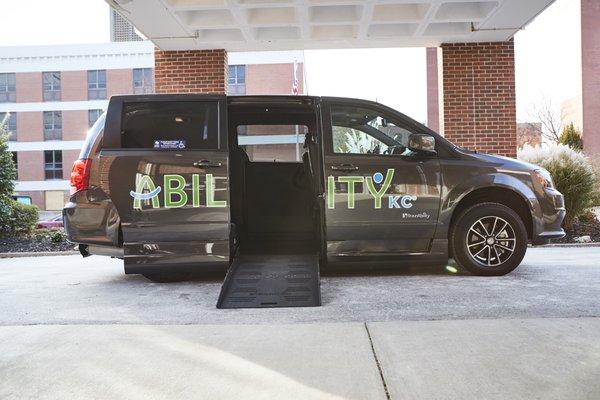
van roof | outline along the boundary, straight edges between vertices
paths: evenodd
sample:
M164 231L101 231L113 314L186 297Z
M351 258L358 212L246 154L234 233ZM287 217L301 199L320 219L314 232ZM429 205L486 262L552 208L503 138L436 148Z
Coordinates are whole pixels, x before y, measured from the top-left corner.
M290 103L294 102L298 103L317 102L320 100L350 101L360 103L381 104L368 100L353 98L318 96L300 95L233 95L211 94L153 94L131 95L124 95L112 96L111 99L118 99L126 101L157 101L178 100L182 101L197 100L214 100L226 98L230 103L263 102L269 101Z

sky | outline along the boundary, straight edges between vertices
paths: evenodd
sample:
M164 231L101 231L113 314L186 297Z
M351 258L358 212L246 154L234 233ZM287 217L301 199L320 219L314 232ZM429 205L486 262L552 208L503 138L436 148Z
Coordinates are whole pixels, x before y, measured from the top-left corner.
M421 48L396 49L322 50L305 52L307 80L309 94L352 97L375 100L392 107L422 122L426 122L426 77L425 50ZM563 101L581 93L581 60L579 0L557 0L522 31L515 36L517 101L517 120L524 121L531 119L535 105L551 102L557 107ZM109 6L102 0L2 0L4 18L0 28L0 46L8 46L104 42L109 41Z

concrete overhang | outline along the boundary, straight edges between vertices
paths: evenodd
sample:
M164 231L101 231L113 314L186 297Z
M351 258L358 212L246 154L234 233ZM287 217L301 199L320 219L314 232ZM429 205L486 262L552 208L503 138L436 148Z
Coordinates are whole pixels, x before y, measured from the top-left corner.
M286 50L352 48L437 46L443 43L507 41L555 0L499 0L491 1L461 0L372 0L366 1L344 0L105 0L162 50L210 49L221 48L231 51Z

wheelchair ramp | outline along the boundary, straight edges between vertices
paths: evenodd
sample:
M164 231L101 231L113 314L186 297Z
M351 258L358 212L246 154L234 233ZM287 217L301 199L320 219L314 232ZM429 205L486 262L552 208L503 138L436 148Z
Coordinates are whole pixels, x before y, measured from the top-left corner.
M319 264L318 254L274 255L245 255L241 254L234 260L225 278L216 308L258 308L281 307L308 307L321 306Z

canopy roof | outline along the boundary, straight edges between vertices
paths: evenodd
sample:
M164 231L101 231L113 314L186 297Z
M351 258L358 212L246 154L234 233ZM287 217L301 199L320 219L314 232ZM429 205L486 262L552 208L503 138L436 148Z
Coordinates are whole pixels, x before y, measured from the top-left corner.
M105 0L162 50L210 49L223 48L229 51L292 50L327 48L351 48L437 46L442 43L500 41L508 40L520 29L551 4L555 0L498 0L494 1L454 0L369 0L365 1L347 0Z

